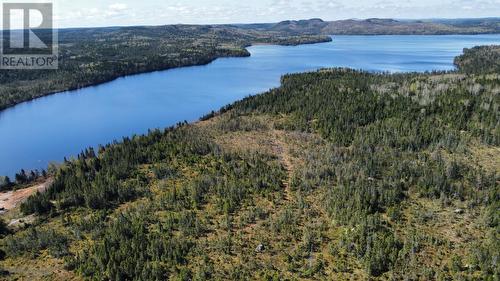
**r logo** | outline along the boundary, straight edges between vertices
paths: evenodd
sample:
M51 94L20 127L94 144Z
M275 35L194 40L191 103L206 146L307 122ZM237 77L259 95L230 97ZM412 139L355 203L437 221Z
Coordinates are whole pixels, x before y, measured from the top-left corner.
M57 68L57 33L53 26L53 3L3 3L2 7L3 25L1 30L2 34L1 53L0 68L9 69L52 69Z

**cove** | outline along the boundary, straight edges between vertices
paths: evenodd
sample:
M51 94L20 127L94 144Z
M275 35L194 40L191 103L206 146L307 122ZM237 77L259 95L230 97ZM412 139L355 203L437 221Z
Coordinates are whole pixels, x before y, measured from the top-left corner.
M60 162L65 156L71 157L87 147L108 143L126 136L146 133L148 129L167 127L181 121L194 121L204 114L247 96L264 92L280 85L280 78L283 74L310 71L326 67L347 67L372 71L407 72L413 71L454 70L453 60L463 49L479 45L500 44L500 35L473 35L469 36L333 36L333 42L298 46L253 46L249 48L251 58L220 58L208 65L180 68L120 78L109 83L45 97L21 104L0 112L0 175L12 176L21 169L44 169L50 161Z

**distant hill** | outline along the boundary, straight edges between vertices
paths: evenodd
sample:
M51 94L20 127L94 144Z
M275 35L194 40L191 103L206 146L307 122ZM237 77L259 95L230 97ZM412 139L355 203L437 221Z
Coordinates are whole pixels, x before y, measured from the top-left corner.
M430 22L446 24L458 26L482 25L494 25L498 26L500 23L500 18L496 17L492 17L494 18L473 18L451 19L435 19L425 20L423 21L428 21Z
M274 31L288 32L307 33L321 33L322 30L330 24L320 19L309 19L311 20L288 21L284 21L273 25L270 29Z
M470 34L493 33L499 33L500 29L499 20L492 21L479 19L474 21L415 21L411 22L388 19L368 19L366 20L347 20L330 22L329 25L322 29L322 33L335 34L352 34L375 35L386 35L390 34L394 35L413 34L435 34L439 35L444 34Z
M274 24L251 25L254 27L265 29L269 29L273 31L290 32L301 34L319 34L342 35L414 35L412 34L427 35L460 34L477 34L500 33L500 18L470 19L444 19L422 20L402 20L373 18L362 20L354 19L342 20L327 22L320 19L315 19L295 21L285 21Z

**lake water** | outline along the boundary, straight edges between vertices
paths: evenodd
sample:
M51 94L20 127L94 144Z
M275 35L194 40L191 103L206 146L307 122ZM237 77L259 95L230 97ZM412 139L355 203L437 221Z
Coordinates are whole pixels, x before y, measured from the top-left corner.
M183 120L194 121L204 114L249 95L263 92L278 85L283 74L307 71L325 67L342 66L373 71L389 71L393 72L412 71L453 70L453 58L461 53L463 48L479 45L500 44L500 35L476 35L471 36L335 36L333 42L292 47L278 46L255 46L248 48L253 56L246 58L227 58L219 59L208 65L183 68L125 77L106 84L49 96L15 106L0 113L0 175L11 175L23 168L27 170L45 168L50 161L61 161L64 157L78 154L82 149L136 134L146 133L149 128L164 128Z

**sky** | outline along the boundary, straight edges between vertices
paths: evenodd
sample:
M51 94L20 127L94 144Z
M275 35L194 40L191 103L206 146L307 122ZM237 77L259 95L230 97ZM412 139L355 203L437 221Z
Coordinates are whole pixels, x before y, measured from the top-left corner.
M373 0L266 0L174 0L54 0L56 26L61 28L70 27L149 25L175 24L179 23L190 24L247 23L264 22L276 22L289 19L298 19L321 18L325 20L332 20L356 18L388 18L407 19L500 17L500 0ZM48 2L51 0L27 0L24 2ZM0 0L0 2L21 2L18 0Z

